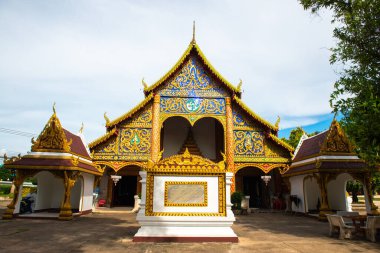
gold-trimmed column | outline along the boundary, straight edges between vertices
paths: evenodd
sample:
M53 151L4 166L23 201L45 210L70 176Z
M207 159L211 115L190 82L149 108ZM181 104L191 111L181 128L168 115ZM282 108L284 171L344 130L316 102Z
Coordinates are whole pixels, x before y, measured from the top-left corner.
M155 95L154 98L152 112L152 138L151 155L151 159L153 162L157 162L157 160L160 150L160 95Z
M226 97L226 138L226 156L227 170L230 172L234 172L234 146L233 127L233 116L231 103L231 99L230 97ZM235 192L235 175L234 175L231 180L232 181L231 188L231 192Z
M14 190L13 197L12 201L8 204L7 208L2 217L4 219L12 219L13 217L14 212L16 204L17 204L20 191L20 188L26 178L31 177L37 173L37 171L33 170L17 170L16 173L13 183L15 187Z
M331 214L332 212L330 206L329 206L327 189L327 185L329 181L330 175L327 173L319 173L316 177L319 186L321 197L321 204L319 214L319 219L322 220L326 220L326 214Z
M57 217L61 220L70 220L73 218L71 204L71 200L70 202L71 196L71 190L75 184L76 180L80 174L80 172L74 171L66 171L66 169L63 173L63 177L65 190L64 193L64 197L60 210L59 217Z
M366 206L367 214L372 215L377 215L379 214L378 207L374 204L373 199L371 182L370 177L370 173L365 173L363 179L363 184L365 188L366 200L368 200L368 206L366 202Z

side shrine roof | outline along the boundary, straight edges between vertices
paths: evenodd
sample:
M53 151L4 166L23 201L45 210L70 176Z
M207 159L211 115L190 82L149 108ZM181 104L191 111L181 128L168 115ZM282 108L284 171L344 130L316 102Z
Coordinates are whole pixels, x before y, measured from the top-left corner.
M153 92L174 74L179 70L182 65L190 55L193 52L197 54L199 58L216 78L229 90L233 93L238 95L240 98L241 94L240 86L236 87L229 82L215 69L207 59L199 47L193 39L190 44L186 50L174 66L163 76L155 83L153 85L145 87L144 90L145 95L147 96Z
M345 134L339 123L334 119L328 130L311 137L300 140L299 146L289 170L283 176L289 176L325 171L333 173L344 172L361 172L366 170L367 166L365 162L357 156L350 141Z
M12 169L21 169L46 170L76 170L99 175L101 174L92 162L91 158L81 137L63 128L55 112L54 108L54 113L53 114L36 140L32 139L31 152L21 157L15 157L4 160L5 168Z

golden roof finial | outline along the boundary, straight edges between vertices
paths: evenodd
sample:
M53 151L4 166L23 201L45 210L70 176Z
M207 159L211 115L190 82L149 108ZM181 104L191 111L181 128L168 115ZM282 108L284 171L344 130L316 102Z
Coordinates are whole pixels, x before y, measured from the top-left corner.
M84 123L82 121L81 127L79 131L80 134L84 133L83 132L84 127Z
M237 89L240 93L241 91L242 83L242 79L240 79L240 81L238 85L237 84Z
M56 102L54 102L53 105L53 113L56 114Z
M104 118L106 121L106 126L110 121L110 120L107 116L107 112L104 113Z
M195 44L196 43L195 38L195 21L193 21L193 32L192 43Z
M148 86L146 82L145 83L144 78L142 78L142 83L144 87L144 90L148 88Z
M280 121L280 119L281 121L280 116L276 116L278 117L276 122L275 125L276 128L279 128Z

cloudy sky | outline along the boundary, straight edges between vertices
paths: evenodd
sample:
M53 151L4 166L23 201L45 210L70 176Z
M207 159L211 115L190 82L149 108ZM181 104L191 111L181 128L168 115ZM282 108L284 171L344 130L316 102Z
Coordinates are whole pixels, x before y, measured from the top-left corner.
M192 37L192 22L196 20L196 41L209 60L220 73L233 84L238 84L239 78L243 80L243 101L253 110L269 121L275 122L278 114L282 118L280 136L287 134L292 127L303 126L308 130L323 130L328 127L332 117L328 101L336 76L334 67L329 66L329 50L334 44L330 14L326 12L316 16L304 10L297 0L238 1L234 0L182 1L129 1L125 0L19 1L2 0L0 4L0 131L0 152L24 153L30 149L30 138L4 133L8 129L39 134L52 113L52 103L56 102L57 113L64 127L76 133L84 122L86 141L91 141L105 133L103 113L107 112L111 120L128 111L143 99L141 80L143 76L148 84L154 83L172 67L187 47Z

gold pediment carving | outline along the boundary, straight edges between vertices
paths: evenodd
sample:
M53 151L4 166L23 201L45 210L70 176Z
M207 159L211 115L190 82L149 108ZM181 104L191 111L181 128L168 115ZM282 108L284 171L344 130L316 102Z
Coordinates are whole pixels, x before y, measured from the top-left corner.
M186 151L182 154L169 157L155 163L151 161L148 162L147 171L178 172L225 172L225 164L223 160L223 162L215 163L208 159L201 156L195 155L190 154L190 153L186 147Z
M68 141L65 134L60 122L55 112L53 114L36 140L32 139L32 145L31 150L34 152L55 151L56 152L70 152L70 147L72 140Z
M334 119L331 125L327 136L321 147L321 152L324 153L334 152L345 153L353 153L353 147L351 143L345 134L342 128L338 122Z

